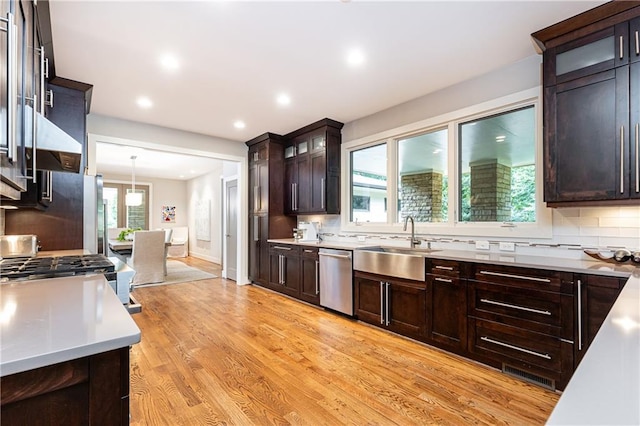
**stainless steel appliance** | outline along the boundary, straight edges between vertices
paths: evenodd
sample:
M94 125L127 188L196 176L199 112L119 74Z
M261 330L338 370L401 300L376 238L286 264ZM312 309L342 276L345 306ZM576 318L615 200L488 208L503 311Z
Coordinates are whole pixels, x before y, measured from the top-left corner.
M12 282L80 275L103 274L110 285L130 313L141 312L141 306L130 296L130 282L135 272L127 265L115 258L111 258L98 254L76 255L52 257L27 257L7 258L0 260L0 282Z
M33 257L37 255L38 247L37 235L4 235L0 237L0 258L25 257Z
M108 244L106 220L106 207L103 200L103 179L101 175L91 176L88 175L84 177L84 204L83 218L84 222L83 241L83 246L88 252L108 255Z
M352 316L354 314L352 262L352 252L347 250L341 250L322 248L319 250L320 304L322 306Z

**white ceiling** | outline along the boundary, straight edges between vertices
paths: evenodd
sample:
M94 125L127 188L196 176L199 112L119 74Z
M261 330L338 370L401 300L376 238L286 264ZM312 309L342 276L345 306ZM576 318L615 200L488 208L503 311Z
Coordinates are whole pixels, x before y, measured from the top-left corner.
M217 136L241 142L266 132L286 133L322 118L329 117L346 123L514 62L534 54L530 33L593 7L604 2L546 1L516 1L342 2L337 0L315 2L149 1L135 2L50 0L57 76L94 84L91 111L95 113ZM362 49L366 61L359 67L349 67L344 60L348 50L355 47ZM169 73L158 64L163 53L173 53L180 61L180 69ZM292 98L289 107L278 106L274 99L282 90ZM136 104L136 98L143 95L152 99L153 108L141 109ZM246 128L240 130L233 128L233 122L240 119L246 122Z
M146 177L179 180L187 180L210 173L214 169L220 170L222 160L199 156L193 156L172 152L100 142L96 142L96 164L97 172L103 174L132 176L134 164L130 157L135 156L135 171L136 179Z

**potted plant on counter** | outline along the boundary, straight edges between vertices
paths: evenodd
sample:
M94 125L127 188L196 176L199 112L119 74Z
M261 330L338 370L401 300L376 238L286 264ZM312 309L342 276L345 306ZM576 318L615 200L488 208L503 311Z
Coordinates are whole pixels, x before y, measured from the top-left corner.
M133 233L136 231L142 230L142 228L128 228L126 229L121 231L118 236L117 239L119 241L129 241L133 240Z

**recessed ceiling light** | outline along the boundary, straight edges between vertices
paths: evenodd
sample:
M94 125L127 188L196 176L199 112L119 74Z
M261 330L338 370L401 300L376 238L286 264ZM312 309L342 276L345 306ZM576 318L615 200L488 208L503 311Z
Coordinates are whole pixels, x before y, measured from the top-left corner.
M433 152L433 154L438 154L442 152L442 149L435 149Z
M178 178L183 178L186 176L182 174L178 176L180 177Z
M238 120L233 123L233 124L236 129L243 129L247 126L246 125L243 121L239 120Z
M286 106L290 104L291 103L291 99L287 94L283 93L277 96L276 101L279 105L284 106Z
M496 138L496 142L504 142L506 138L506 136L497 136Z
M365 60L365 58L364 54L361 50L357 49L353 49L347 53L347 63L351 66L358 66L363 64Z
M153 106L153 102L147 97L143 96L139 96L136 101L137 105L141 108L147 109L152 107Z
M180 65L178 59L174 55L170 54L165 54L160 58L160 62L164 69L165 69L169 71L174 71L178 69L179 69Z

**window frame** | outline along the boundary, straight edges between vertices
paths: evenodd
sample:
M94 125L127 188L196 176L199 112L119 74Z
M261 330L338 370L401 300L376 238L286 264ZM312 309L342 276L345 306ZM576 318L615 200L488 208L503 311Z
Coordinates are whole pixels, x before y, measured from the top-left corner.
M542 87L533 88L460 109L438 116L384 131L362 138L342 143L342 174L350 178L342 180L342 205L350 207L341 212L341 228L347 232L402 233L403 224L399 222L398 213L388 208L386 222L366 223L350 221L351 213L351 152L385 143L387 147L387 205L397 205L398 175L398 141L416 135L448 128L447 160L448 200L447 220L442 222L416 222L416 232L420 234L437 235L503 237L546 239L552 238L552 210L546 207L543 198L544 179L543 173L542 120ZM458 221L459 201L459 125L474 120L511 111L533 104L535 111L535 160L536 188L535 195L536 221L528 223L484 222L462 222Z

